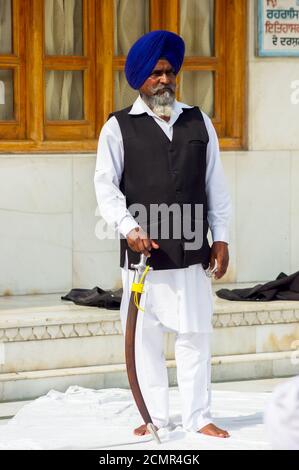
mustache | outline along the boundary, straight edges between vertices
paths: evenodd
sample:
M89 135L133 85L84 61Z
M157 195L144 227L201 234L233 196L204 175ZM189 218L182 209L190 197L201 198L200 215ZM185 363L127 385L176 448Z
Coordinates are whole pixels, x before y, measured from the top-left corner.
M159 93L157 92L161 90L168 91L169 91L174 94L176 86L172 85L168 84L170 85L158 85L157 87L153 87L151 90L154 94Z

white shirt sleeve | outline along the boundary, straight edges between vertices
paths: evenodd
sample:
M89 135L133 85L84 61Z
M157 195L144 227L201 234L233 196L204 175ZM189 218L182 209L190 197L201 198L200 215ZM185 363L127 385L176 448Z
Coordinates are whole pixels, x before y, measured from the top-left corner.
M138 227L138 224L127 209L125 196L119 188L124 166L124 152L122 136L117 119L113 116L106 122L101 131L99 138L97 152L96 166L94 178L95 191L99 209L103 219L125 237L133 228Z
M229 225L231 214L231 201L220 155L218 138L214 127L210 119L206 114L202 112L209 136L209 142L207 146L207 151L206 160L207 164L206 171L206 190L208 205L208 220L212 235L213 241L224 241L229 243Z

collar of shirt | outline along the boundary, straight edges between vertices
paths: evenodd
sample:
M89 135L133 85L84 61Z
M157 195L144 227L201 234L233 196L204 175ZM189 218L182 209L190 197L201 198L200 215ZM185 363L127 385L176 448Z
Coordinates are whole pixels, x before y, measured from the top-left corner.
M129 113L130 114L136 115L137 114L141 114L145 112L149 115L156 119L161 121L171 127L177 119L180 114L182 113L184 108L192 108L194 107L178 101L176 99L174 102L170 119L168 122L164 120L152 111L143 100L140 95L138 97L133 104L132 108Z

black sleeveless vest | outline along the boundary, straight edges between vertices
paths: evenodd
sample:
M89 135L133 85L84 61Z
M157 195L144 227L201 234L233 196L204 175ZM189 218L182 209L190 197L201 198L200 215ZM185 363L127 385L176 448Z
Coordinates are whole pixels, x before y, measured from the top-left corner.
M185 248L185 244L193 241L191 237L184 238L184 230L179 239L172 229L174 216L169 211L169 237L165 239L158 236L153 238L158 242L160 249L151 249L151 256L146 262L156 270L184 268L201 262L206 269L209 264L210 248L207 238L208 227L207 214L207 200L205 188L206 166L206 151L209 138L202 114L198 107L190 108L184 108L173 127L173 138L171 142L155 120L146 113L135 115L128 114L132 107L131 106L108 116L115 116L119 124L122 135L124 147L124 169L120 184L120 189L126 197L126 203L129 210L131 205L136 203L143 204L146 209L149 218L150 204L166 204L170 207L174 202L182 208L183 204L189 204L191 210L188 218L191 222L190 229L194 230L195 204L201 204L203 208L201 224L202 236L202 244L200 248L190 250ZM120 241L120 266L124 267L126 249L128 253L128 268L133 263L138 263L141 254L132 251L129 247L126 239L122 237ZM148 219L144 224L138 219L139 224L150 235L151 228ZM182 209L180 223L184 214ZM158 224L160 230L161 217Z

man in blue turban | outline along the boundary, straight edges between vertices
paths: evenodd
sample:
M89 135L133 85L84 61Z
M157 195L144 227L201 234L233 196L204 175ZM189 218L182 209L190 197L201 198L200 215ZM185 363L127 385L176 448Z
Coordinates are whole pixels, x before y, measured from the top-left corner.
M139 89L142 99L154 113L161 117L170 118L172 107L175 97L175 79L183 63L185 47L183 39L178 35L168 31L161 30L150 32L141 37L131 48L128 54L125 66L125 72L127 80L131 87L135 89ZM165 73L168 78L167 83L161 83L160 77Z
M131 48L128 54L125 66L125 72L127 80L131 87L135 89L139 89L150 75L159 59L164 58L170 63L173 68L174 74L177 75L182 65L184 57L185 47L183 39L176 34L168 31L161 30L159 31L151 31L140 38Z
M147 408L157 429L169 426L168 396L168 378L163 347L163 332L175 332L175 352L178 385L181 396L183 429L218 437L229 437L228 432L214 425L210 411L211 387L211 341L213 308L211 274L218 280L225 274L229 263L228 244L228 233L231 205L221 161L217 136L210 118L196 106L188 105L175 100L176 78L184 59L184 40L176 34L164 30L148 32L130 48L125 65L126 78L131 87L139 91L139 96L132 105L110 115L100 133L94 183L101 216L122 235L120 242L120 260L123 288L123 295L120 311L122 326L125 331L132 284L134 275L131 265L139 262L140 252L148 256L147 263L154 268L147 275L141 302L145 310L137 318L135 355L138 380ZM137 436L148 433L143 424L134 431ZM210 228L213 242L211 247L206 236ZM169 231L163 232L166 225Z

